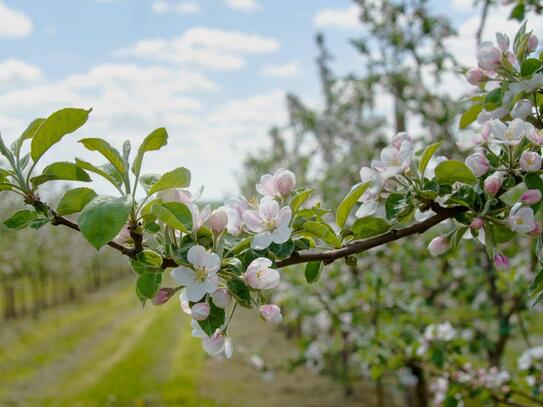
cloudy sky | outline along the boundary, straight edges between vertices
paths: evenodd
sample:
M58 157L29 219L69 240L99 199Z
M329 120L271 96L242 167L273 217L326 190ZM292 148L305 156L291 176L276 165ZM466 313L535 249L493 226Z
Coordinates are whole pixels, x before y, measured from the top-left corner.
M47 115L60 107L94 107L90 122L67 142L57 147L47 155L48 160L71 159L75 156L89 159L95 157L74 141L84 137L104 137L120 147L125 138L137 143L155 127L166 126L170 135L169 147L148 157L144 172L161 172L183 165L193 172L193 186L206 185L205 199L213 199L237 193L236 175L241 169L241 162L246 152L267 144L268 127L285 121L284 96L286 90L297 93L313 104L319 103L319 91L314 62L316 54L313 38L317 31L323 31L336 58L335 65L338 72L357 71L360 61L348 42L364 29L357 21L357 9L346 0L0 0L0 131L10 143L33 118ZM449 43L452 49L466 64L473 61L473 35L479 23L471 10L472 0L436 1L433 7L450 16L463 35ZM489 26L514 32L515 24L503 23L505 12L489 21Z

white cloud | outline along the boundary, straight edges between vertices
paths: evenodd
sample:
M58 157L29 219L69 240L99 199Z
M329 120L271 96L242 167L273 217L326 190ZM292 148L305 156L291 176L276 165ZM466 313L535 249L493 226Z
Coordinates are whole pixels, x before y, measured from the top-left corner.
M22 12L8 8L1 0L0 3L0 38L21 38L29 35L33 29L33 24L31 19L27 15Z
M270 64L263 67L261 72L264 76L275 77L280 77L285 78L298 76L301 72L301 68L298 61L292 61L282 64Z
M257 10L259 7L258 1L254 0L225 0L225 3L227 7L237 10L245 12L249 12Z
M474 0L453 0L452 3L452 7L460 11L464 11L466 12L475 10L474 9Z
M194 2L174 2L163 0L154 1L151 5L151 10L156 14L164 14L169 13L186 14L186 15L193 14L197 14L201 12L201 6Z
M325 28L356 29L361 29L361 23L359 19L360 9L355 5L349 6L351 7L340 9L332 9L330 8L319 11L314 17L313 22L316 27L321 28Z
M27 63L17 59L8 59L0 62L0 85L9 84L17 84L36 81L42 78L43 74L39 67Z
M275 39L254 34L245 33L200 27L193 27L184 32L179 38L144 40L129 47L115 51L113 55L121 57L135 57L170 63L195 65L216 70L237 70L246 66L245 55L270 53L279 49L280 45Z

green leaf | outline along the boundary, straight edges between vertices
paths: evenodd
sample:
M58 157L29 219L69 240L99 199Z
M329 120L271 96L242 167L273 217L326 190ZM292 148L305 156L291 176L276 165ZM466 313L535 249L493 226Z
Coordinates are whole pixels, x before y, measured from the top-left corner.
M57 212L61 215L67 215L79 212L90 202L94 199L97 195L95 191L89 188L81 187L83 188L76 188L68 191L64 194L59 203L57 208Z
M351 190L343 200L340 204L337 210L336 215L336 224L342 229L353 207L357 202L358 200L367 189L370 185L370 182L365 183L360 183L353 186Z
M391 226L384 219L372 216L368 216L356 220L351 229L355 236L359 239L369 238L370 237L380 235L387 232Z
M431 158L438 149L441 146L442 142L438 142L427 147L423 153L421 158L419 162L419 170L421 174L421 176L424 176L424 173L427 166Z
M478 116L481 112L484 106L476 104L478 105L473 105L462 114L460 121L460 129L464 129L476 120Z
M514 19L520 22L520 21L524 20L525 14L525 5L522 3L518 3L512 10L510 15L510 19Z
M493 243L496 244L502 244L511 241L515 237L515 233L506 226L501 224L487 222L485 226L486 233L490 235Z
M15 213L2 223L8 228L11 229L19 230L23 229L28 226L31 222L37 218L37 214L35 211L27 210L22 210Z
M250 291L247 285L238 277L235 277L227 282L227 286L231 294L236 300L239 305L247 308L251 308L251 298Z
M92 181L89 175L84 170L74 163L68 162L56 162L44 168L42 175L31 178L31 181L34 186L37 186L50 181L61 180L73 181L90 182Z
M106 141L100 138L86 138L79 140L88 150L93 151L97 151L108 160L121 175L126 173L126 170L123 158L122 157L119 152Z
M541 68L542 64L538 59L533 58L529 58L522 63L521 70L521 76L526 77L530 76L536 72Z
M477 180L475 176L469 168L463 163L459 161L452 160L448 160L438 164L435 170L435 176L436 180L440 183L448 184L452 184L456 182L459 182L471 185L475 184Z
M305 270L304 272L307 283L311 284L317 282L320 278L321 273L324 265L322 261L314 261L306 264Z
M160 179L161 175L159 174L145 174L140 176L139 181L140 184L146 192L148 194L149 191L154 184Z
M44 118L39 118L32 121L21 135L18 140L15 141L12 146L12 150L16 156L19 156L21 148L25 140L33 138L37 130L45 120Z
M198 323L204 332L209 336L213 335L217 329L218 329L224 324L225 320L225 310L218 307L214 305L212 301L209 301L210 311L208 318L202 321L198 321Z
M106 164L101 166L96 166L88 162L78 158L76 158L75 161L78 166L83 169L94 173L99 175L104 178L112 184L118 188L122 185L122 180L116 170L113 169L110 164ZM113 173L112 168L114 171Z
M160 128L155 130L150 134L146 137L140 146L137 154L132 165L132 171L137 177L140 174L143 157L146 152L158 150L167 144L168 138L167 132L165 128Z
M341 247L341 242L333 230L329 225L323 223L312 221L304 222L303 229L313 235L322 240L326 243L334 247Z
M136 285L136 289L139 294L148 299L152 299L160 287L162 279L162 273L155 273L145 272L139 276Z
M65 108L50 115L39 127L35 133L31 143L31 156L33 161L36 162L55 144L61 140L66 135L72 133L86 123L91 109L88 110L72 108Z
M151 250L144 250L136 255L136 260L141 264L147 267L158 269L162 266L163 260L161 256L157 253Z
M84 208L79 219L79 225L82 235L98 250L116 237L126 223L132 207L132 202L129 196L123 197L97 196Z
M153 185L148 192L148 195L167 189L176 188L184 188L190 186L191 175L190 171L185 168L181 167L166 173L161 176L159 180L155 183Z
M508 190L504 193L500 195L499 199L508 205L513 205L520 200L521 197L523 193L527 191L527 188L525 183L520 183Z
M193 224L192 217L192 213L188 207L184 204L179 202L167 202L165 203L157 203L151 207L151 213L163 222L174 229L180 230L185 233L191 233Z
M290 199L289 205L291 208L293 213L295 213L300 207L311 195L314 191L313 189L304 188L295 192L294 196Z
M290 239L288 241L282 244L272 243L269 248L270 251L276 255L280 259L289 257L293 252L295 248L295 246L294 242Z

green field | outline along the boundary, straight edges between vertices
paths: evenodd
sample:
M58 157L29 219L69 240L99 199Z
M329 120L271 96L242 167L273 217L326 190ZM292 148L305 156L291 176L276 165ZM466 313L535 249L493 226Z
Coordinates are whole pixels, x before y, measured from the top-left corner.
M142 310L132 290L130 281L125 280L88 297L82 302L43 312L39 319L22 319L0 325L0 406L254 406L257 399L259 406L307 406L360 405L365 389L357 389L357 395L349 399L344 398L340 388L327 380L301 368L292 374L280 370L267 377L255 370L248 361L251 354L260 354L273 363L280 363L288 354L290 345L280 332L272 330L251 313L244 314L233 331L236 353L231 361L209 359L201 352L200 341L191 337L189 319L183 315L176 300L160 307L149 306Z

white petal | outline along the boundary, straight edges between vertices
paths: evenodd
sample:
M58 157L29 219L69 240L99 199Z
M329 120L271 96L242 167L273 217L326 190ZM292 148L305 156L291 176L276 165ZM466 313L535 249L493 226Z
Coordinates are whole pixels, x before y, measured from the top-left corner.
M183 288L180 293L180 300L182 311L189 315L193 314L192 313L187 295L186 290L186 288Z
M202 299L202 298L206 293L206 287L205 283L201 282L194 282L194 283L188 286L187 287L187 295L188 299L192 302L197 302Z
M233 353L234 350L232 340L231 342L230 338L226 337L225 339L225 343L224 350L226 358L229 359L232 357Z
M355 214L356 218L361 218L367 216L372 215L375 211L379 204L379 202L375 200L370 200L372 201L365 202L359 207Z
M266 197L262 198L259 205L258 211L261 218L268 219L275 219L279 212L279 206L278 202L271 198L266 196Z
M292 211L290 207L288 206L284 206L286 207L281 208L277 217L277 223L279 227L283 227L288 226L292 218Z
M191 269L184 266L178 266L177 268L173 269L171 273L172 277L178 284L183 285L190 285L194 280L194 271Z
M243 221L251 231L255 232L259 232L263 231L262 220L256 211L252 210L248 210L243 213Z
M269 247L272 242L272 234L267 231L263 231L265 232L258 233L253 239L251 245L252 248L258 250L267 249L265 248Z
M281 227L275 230L272 234L272 241L278 244L280 244L284 243L289 239L291 234L291 230L289 227L285 226L286 227Z
M220 259L218 255L214 253L212 253L208 256L206 264L206 271L209 273L216 273L220 268L221 263Z
M209 255L205 248L200 245L195 245L190 248L188 252L187 257L188 261L196 267L206 267L207 259Z
M208 276L208 278L203 282L205 290L206 293L210 294L214 292L217 288L219 279L217 274L213 274L213 275Z

